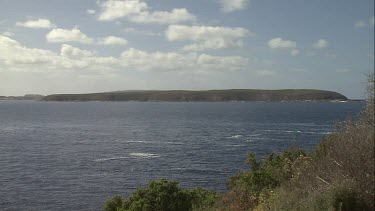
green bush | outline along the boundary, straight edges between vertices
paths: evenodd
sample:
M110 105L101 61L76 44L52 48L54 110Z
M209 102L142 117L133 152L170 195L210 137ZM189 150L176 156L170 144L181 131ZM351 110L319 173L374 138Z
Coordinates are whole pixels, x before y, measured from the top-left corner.
M138 188L129 198L122 200L120 196L116 196L106 202L104 209L106 211L156 211L154 210L163 211L189 211L195 209L200 209L206 206L209 206L214 203L216 199L216 195L214 192L198 188L192 190L180 188L177 182L173 182L162 179L157 181L153 181L149 183L147 188Z

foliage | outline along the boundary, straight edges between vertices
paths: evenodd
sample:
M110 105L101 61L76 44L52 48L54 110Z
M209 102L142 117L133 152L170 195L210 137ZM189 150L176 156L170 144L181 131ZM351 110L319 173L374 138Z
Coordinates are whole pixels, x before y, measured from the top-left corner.
M302 164L295 163L294 165L299 167L294 169L295 173L300 176L294 177L288 181L283 182L279 187L273 190L273 194L268 197L264 197L258 207L259 210L374 210L375 183L374 176L375 169L374 154L374 148L375 144L374 137L374 94L373 89L374 82L373 75L370 79L370 86L369 98L365 109L358 117L349 119L338 125L339 132L333 134L325 137L311 154L308 155L309 161Z
M348 100L345 96L335 92L321 90L301 89L268 90L246 89L233 89L229 90L216 90L194 91L181 90L159 91L124 91L100 93L82 94L64 94L48 95L42 99L46 101L307 101L318 101L341 100Z
M157 181L153 181L149 183L147 188L138 188L129 198L122 200L120 196L116 196L106 202L104 210L107 211L153 211L157 210L164 211L187 211L195 209L200 209L206 206L210 206L216 199L216 195L214 192L198 188L192 190L180 188L177 182L173 182L162 179Z

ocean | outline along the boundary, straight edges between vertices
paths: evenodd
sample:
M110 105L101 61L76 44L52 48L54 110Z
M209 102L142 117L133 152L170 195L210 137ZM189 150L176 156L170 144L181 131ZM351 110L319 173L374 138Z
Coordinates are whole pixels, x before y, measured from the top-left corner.
M149 181L163 178L178 181L182 187L191 188L199 186L217 191L225 191L227 178L240 170L249 169L244 160L249 152L256 153L259 158L267 154L298 146L309 150L313 149L322 137L335 131L335 123L358 115L365 104L361 102L332 103L328 102L140 102L52 102L30 101L0 101L0 210L101 210L106 199L116 195L129 196L135 188L145 186Z

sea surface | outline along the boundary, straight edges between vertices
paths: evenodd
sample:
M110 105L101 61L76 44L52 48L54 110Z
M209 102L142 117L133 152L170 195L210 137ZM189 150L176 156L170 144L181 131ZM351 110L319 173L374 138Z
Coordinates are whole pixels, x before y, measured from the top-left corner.
M247 153L253 152L260 156L285 149L291 146L298 146L308 149L313 149L322 137L335 131L335 122L344 120L349 116L355 117L365 105L360 102L334 103L322 102L225 102L219 103L185 102L67 102L10 101L0 101L0 210L101 210L105 200L116 194L127 196L137 187L144 186L151 180L162 178L178 181L183 187L192 188L198 186L218 191L223 191L228 177L243 169L249 168L244 163Z

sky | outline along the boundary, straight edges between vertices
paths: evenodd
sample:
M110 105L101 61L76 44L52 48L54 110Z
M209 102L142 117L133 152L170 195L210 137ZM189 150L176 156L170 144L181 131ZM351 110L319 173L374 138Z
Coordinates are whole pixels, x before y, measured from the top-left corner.
M352 99L363 99L366 85L366 74L374 72L374 0L177 0L21 0L0 0L0 96L32 94L85 93L126 90L199 90L222 89L319 89L337 91Z

